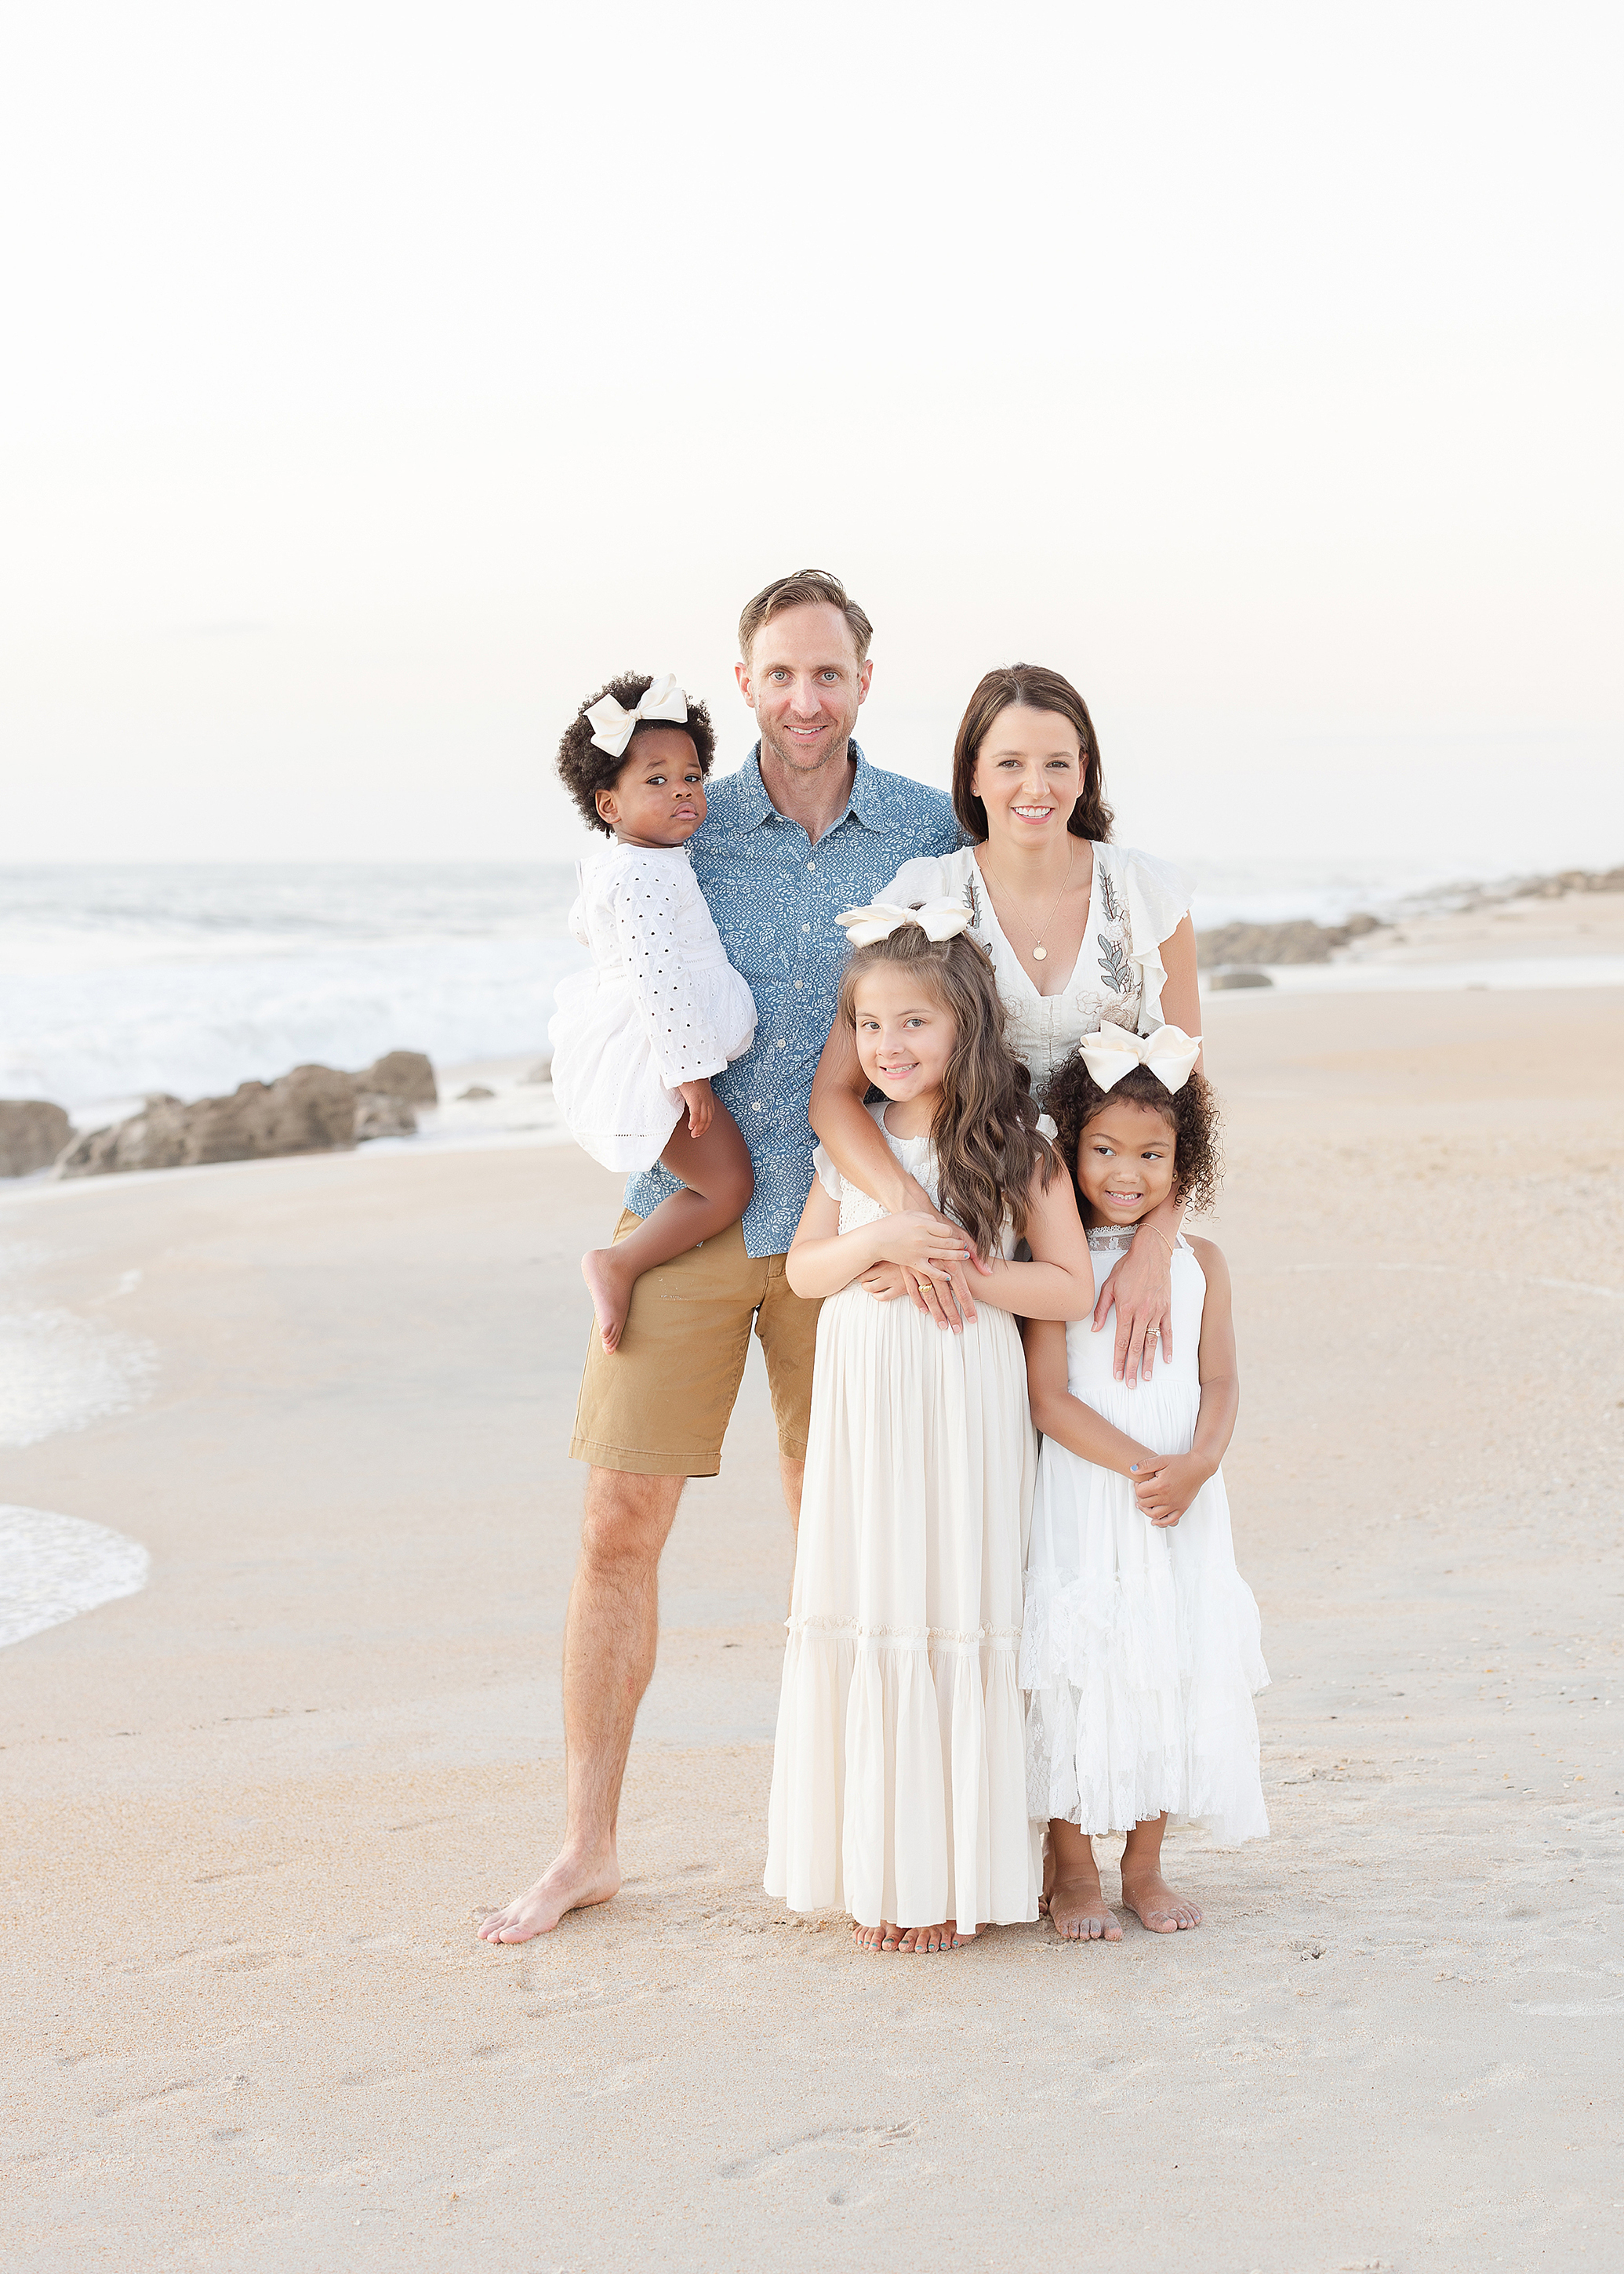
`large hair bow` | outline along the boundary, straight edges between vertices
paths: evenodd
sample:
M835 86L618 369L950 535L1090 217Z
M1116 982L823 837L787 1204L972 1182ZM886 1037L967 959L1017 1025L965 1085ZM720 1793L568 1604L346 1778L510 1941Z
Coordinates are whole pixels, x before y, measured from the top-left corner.
M1146 1065L1170 1094L1184 1086L1196 1064L1202 1038L1191 1036L1176 1025L1163 1025L1144 1037L1109 1022L1080 1041L1077 1047L1092 1077L1101 1088L1109 1091L1136 1065Z
M918 925L931 941L939 943L957 936L969 926L973 920L972 910L960 900L948 898L925 901L916 907L879 902L842 912L836 918L853 946L865 946L889 937L906 922Z
M584 715L592 725L591 744L617 757L623 755L639 722L687 724L688 709L687 697L672 673L654 681L632 709L627 711L613 696L605 696L590 707Z

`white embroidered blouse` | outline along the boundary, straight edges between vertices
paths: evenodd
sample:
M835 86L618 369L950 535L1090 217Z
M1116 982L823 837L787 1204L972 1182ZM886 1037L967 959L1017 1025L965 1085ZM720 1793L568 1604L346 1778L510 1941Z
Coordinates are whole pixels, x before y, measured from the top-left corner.
M1042 996L1002 930L972 847L942 858L919 858L906 862L878 899L902 906L941 897L962 898L973 910L971 930L992 960L1000 996L1008 1014L1008 1040L1031 1072L1034 1090L1040 1097L1053 1071L1074 1050L1079 1039L1109 1020L1132 1032L1149 1033L1164 1022L1160 998L1166 974L1160 950L1190 907L1192 882L1175 866L1132 848L1095 842L1090 906L1082 945L1066 984L1055 995Z

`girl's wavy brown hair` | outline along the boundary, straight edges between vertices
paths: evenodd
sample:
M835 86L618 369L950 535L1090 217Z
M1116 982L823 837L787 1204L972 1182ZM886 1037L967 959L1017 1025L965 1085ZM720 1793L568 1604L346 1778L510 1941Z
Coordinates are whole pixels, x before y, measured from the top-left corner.
M1081 1056L1074 1053L1055 1071L1042 1103L1057 1126L1056 1147L1071 1174L1080 1212L1086 1216L1086 1202L1076 1177L1079 1148L1086 1126L1111 1100L1126 1099L1152 1108L1168 1123L1175 1140L1173 1192L1193 1214L1211 1208L1216 1198L1222 1171L1220 1135L1221 1118L1214 1093L1197 1070L1177 1092L1169 1093L1148 1066L1136 1065L1108 1092L1094 1081Z
M886 938L853 950L843 974L838 1013L855 1033L855 991L864 975L882 965L913 967L931 996L954 1020L956 1033L931 1130L943 1211L962 1226L982 1255L997 1256L1006 1225L1018 1241L1026 1234L1028 1191L1035 1171L1046 1188L1058 1167L1053 1149L1036 1127L1040 1110L1031 1093L1030 1073L1004 1040L1005 1016L989 960L972 937L963 933L945 942L932 943L919 926L906 923Z

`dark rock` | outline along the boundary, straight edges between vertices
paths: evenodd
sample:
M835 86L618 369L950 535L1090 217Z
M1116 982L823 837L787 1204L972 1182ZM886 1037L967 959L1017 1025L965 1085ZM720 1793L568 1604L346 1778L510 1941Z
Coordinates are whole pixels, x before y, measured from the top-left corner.
M1269 988L1274 983L1267 971L1252 968L1231 968L1215 972L1204 983L1207 991L1239 989Z
M400 1097L359 1090L355 1096L354 1139L357 1144L379 1138L415 1134L418 1125L413 1107Z
M367 1069L352 1076L357 1091L396 1098L410 1105L437 1105L438 1091L431 1060L424 1053L398 1050L387 1053Z
M268 1085L256 1081L243 1083L232 1096L183 1104L169 1098L154 1098L140 1113L111 1128L90 1133L61 1156L56 1173L68 1178L350 1148L356 1141L357 1095L350 1074L312 1064L297 1068Z
M67 1112L58 1105L43 1101L0 1101L0 1178L26 1175L49 1165L68 1144L73 1133Z
M459 1094L458 1102L482 1101L493 1098L496 1094L491 1088L474 1083Z
M1345 927L1328 928L1304 919L1274 924L1233 923L1198 936L1198 960L1203 966L1320 963L1329 961L1333 948L1345 944L1350 935Z

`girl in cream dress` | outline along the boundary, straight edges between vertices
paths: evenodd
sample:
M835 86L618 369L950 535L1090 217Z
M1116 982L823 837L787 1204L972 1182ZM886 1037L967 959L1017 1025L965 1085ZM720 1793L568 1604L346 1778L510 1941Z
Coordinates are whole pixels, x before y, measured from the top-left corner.
M1016 1313L1064 1320L1092 1306L1093 1275L1071 1190L1040 1126L1025 1072L1003 1041L1004 1015L986 956L967 934L967 910L950 902L907 915L892 908L846 912L854 944L840 999L864 1071L883 1096L872 1116L878 1138L930 1195L931 1214L887 1214L818 1152L817 1175L786 1266L796 1292L820 1298L810 1433L774 1760L765 1886L795 1911L849 1910L867 1948L935 1951L972 1936L981 1924L1037 1917L1041 1832L1027 1818L1018 1664L1023 1549L1036 1462ZM992 1258L976 1320L950 1334L909 1306L874 1304L855 1282L882 1258L936 1269L944 1222ZM1034 1261L1009 1261L1023 1233Z

